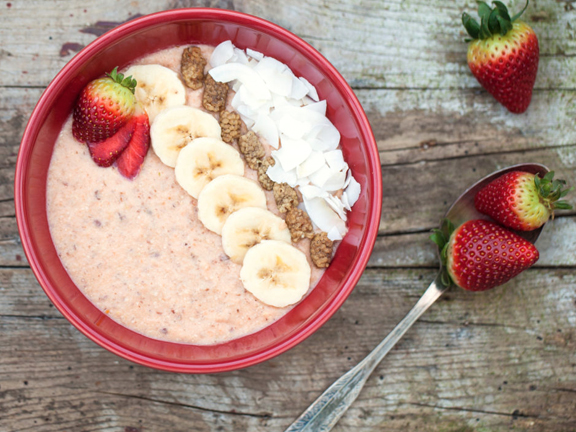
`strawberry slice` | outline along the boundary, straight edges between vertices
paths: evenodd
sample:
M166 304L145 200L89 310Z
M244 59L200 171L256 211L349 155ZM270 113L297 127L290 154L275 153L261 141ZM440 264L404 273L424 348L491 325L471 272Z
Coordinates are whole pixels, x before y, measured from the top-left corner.
M124 151L116 161L118 171L125 177L129 179L135 178L139 172L144 161L146 155L150 146L150 129L148 115L144 112L139 112L133 116L130 122L136 124L132 138Z
M88 143L89 150L93 160L98 165L102 167L108 167L112 165L120 155L127 147L133 135L136 124L134 121L128 121L120 130L110 137L103 141L96 143Z

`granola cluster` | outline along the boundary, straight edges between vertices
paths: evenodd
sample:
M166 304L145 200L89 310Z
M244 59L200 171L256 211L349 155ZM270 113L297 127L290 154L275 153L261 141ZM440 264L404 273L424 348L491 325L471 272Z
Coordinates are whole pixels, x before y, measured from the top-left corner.
M333 241L330 240L325 232L320 232L315 235L311 242L310 249L310 253L312 261L316 267L320 268L324 268L328 267L332 259L332 255Z
M269 191L273 190L275 182L271 180L267 174L268 167L275 165L275 160L271 157L264 158L259 164L257 169L258 173L258 180L260 184L264 189Z
M217 113L221 111L225 108L229 87L227 83L221 83L214 80L210 74L207 74L205 78L205 86L202 103L206 110Z
M290 232L292 241L295 243L305 238L313 238L314 235L312 223L307 213L297 207L290 210L287 214L285 220Z
M298 195L295 189L290 186L286 183L276 183L273 187L273 192L278 209L280 213L286 213L292 209L297 207L299 202Z
M221 136L223 141L230 144L236 139L240 138L241 132L241 128L242 122L239 114L238 113L222 110L220 113L219 123L221 127Z
M190 88L194 90L200 89L204 84L204 69L207 63L203 56L200 48L196 46L190 46L183 50L181 61L181 74L186 85Z
M244 156L249 167L254 170L258 169L258 166L265 156L265 151L263 146L259 140L258 136L252 131L251 131L246 134L241 136L238 142L240 151Z

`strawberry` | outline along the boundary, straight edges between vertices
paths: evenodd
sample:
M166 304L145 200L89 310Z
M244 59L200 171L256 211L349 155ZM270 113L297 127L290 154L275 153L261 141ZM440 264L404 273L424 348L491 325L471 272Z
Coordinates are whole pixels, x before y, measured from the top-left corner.
M538 39L531 27L518 19L528 5L518 14L511 18L505 5L499 1L494 1L495 8L491 9L485 2L478 1L478 11L481 21L480 25L465 12L462 16L462 21L468 33L472 39L468 47L467 59L470 70L484 88L512 113L523 113L528 107L531 100L533 87L536 79L539 59L539 50Z
M123 176L129 179L133 179L139 172L149 148L150 144L150 129L148 116L145 112L137 110L137 112L130 121L134 123L135 127L133 135L127 147L117 160L116 162L118 170Z
M75 138L79 141L85 143L95 143L103 141L115 134L127 121L134 113L136 101L134 94L136 82L132 77L125 77L117 72L117 67L107 75L108 76L91 81L82 91L76 103L73 113L73 122L72 131Z
M487 290L505 283L535 263L539 257L538 251L534 245L512 232L491 221L483 220L473 220L464 223L455 230L450 221L445 221L441 230L434 230L434 234L430 238L440 247L443 264L442 282L446 285L455 284L464 289L472 291L480 291Z
M503 175L490 183L478 192L475 197L475 206L478 211L489 216L496 221L509 228L521 231L530 231L540 227L552 217L555 209L570 209L573 207L565 201L559 200L573 189L562 189L566 182L562 180L553 180L554 172L547 173L543 178L531 173L519 171L514 171Z
M109 167L117 160L120 155L127 147L133 136L136 123L132 121L129 121L115 134L104 141L96 143L88 143L89 150L93 160L98 165L102 167Z

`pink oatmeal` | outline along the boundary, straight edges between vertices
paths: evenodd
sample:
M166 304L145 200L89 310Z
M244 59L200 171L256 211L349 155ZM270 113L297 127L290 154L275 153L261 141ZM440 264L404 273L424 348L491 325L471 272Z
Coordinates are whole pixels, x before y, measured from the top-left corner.
M76 141L71 135L71 118L65 125L55 146L48 174L47 193L47 211L51 234L62 263L77 286L95 305L120 324L152 338L192 344L215 344L241 337L264 328L287 313L291 309L267 306L245 290L239 278L241 266L230 261L222 249L220 236L207 230L198 219L196 201L176 183L173 169L162 164L151 149L138 176L132 182L121 176L115 168L99 168L92 160L86 146ZM141 59L137 64L161 64L178 72L182 47L176 47ZM199 108L201 92L188 89L187 104ZM278 215L272 192L266 192L268 208ZM324 272L312 266L312 288ZM296 245L308 255L309 241L304 239ZM253 180L258 175L246 166L245 175ZM211 48L203 47L207 59Z

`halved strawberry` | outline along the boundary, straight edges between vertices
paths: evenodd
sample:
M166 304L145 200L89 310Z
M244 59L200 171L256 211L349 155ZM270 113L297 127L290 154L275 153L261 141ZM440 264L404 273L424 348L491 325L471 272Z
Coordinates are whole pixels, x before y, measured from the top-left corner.
M113 136L128 120L134 112L136 103L134 92L137 82L131 77L125 77L115 69L106 76L92 81L84 87L76 103L73 113L72 133L77 140L84 143L92 143L101 142Z
M88 147L93 160L98 165L102 167L109 167L117 160L120 155L127 147L132 138L133 134L135 130L136 122L130 120L115 134L104 141L97 143L88 143Z
M472 291L484 291L503 284L534 264L539 259L539 253L534 245L516 234L491 221L483 220L471 220L454 229L450 221L444 221L441 231L436 229L430 239L436 243L441 251L443 266L442 282L446 285L455 284L464 289Z
M150 146L150 129L148 117L146 113L142 111L135 114L129 122L134 123L135 127L133 135L127 147L117 160L116 163L118 170L123 176L129 179L133 179L139 172L144 161L146 155Z

